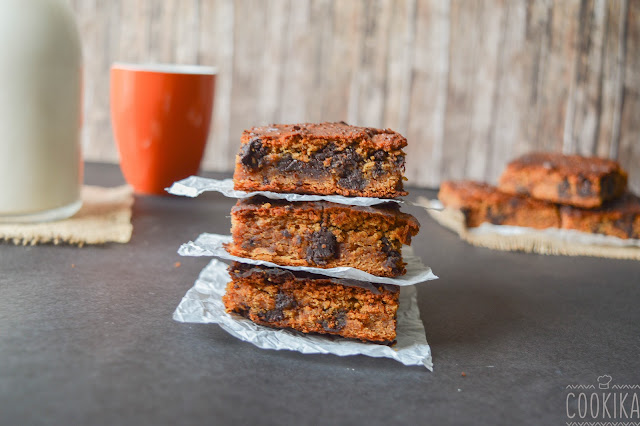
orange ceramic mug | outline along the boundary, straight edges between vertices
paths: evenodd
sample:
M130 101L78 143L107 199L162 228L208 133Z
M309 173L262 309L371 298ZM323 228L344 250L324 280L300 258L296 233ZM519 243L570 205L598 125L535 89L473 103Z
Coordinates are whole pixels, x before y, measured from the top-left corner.
M164 189L176 181L197 173L202 159L208 135L213 105L216 72L214 68L202 66L162 65L142 65L117 63L111 66L111 83L110 92L112 125L120 157L120 164L125 180L140 194L166 194Z

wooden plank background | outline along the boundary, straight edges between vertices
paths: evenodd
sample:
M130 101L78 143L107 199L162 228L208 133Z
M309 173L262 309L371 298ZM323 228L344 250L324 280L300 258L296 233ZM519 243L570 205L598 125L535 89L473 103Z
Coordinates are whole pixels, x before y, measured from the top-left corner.
M495 182L507 160L533 149L573 152L617 158L629 170L633 189L640 192L640 0L235 0L72 0L82 34L85 59L85 118L83 136L87 160L118 161L109 120L109 66L114 61L204 64L219 68L212 130L203 167L209 170L231 170L242 129L275 122L346 121L353 124L393 128L409 138L407 174L412 185L437 186L442 179L467 177Z

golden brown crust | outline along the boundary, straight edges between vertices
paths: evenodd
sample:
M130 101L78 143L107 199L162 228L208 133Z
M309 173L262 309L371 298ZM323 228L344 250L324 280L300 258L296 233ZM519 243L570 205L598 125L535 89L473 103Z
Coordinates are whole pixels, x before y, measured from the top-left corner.
M585 157L574 155L565 155L553 153L530 153L510 162L500 178L499 185L500 190L512 194L525 194L541 200L587 208L594 208L600 206L605 201L617 198L626 191L627 174L616 161L595 157Z
M394 198L408 194L403 189L405 155L402 149L406 144L406 139L394 131L351 126L341 123L326 123L314 124L306 123L297 125L276 125L251 129L243 133L239 152L236 158L234 185L236 190L255 191L260 190L309 194L377 197L384 198Z
M636 239L640 238L640 198L630 193L626 193L621 198L606 203L600 208L587 210L564 205L560 210L562 223L562 228L576 230L584 232L596 233L613 236L624 239L632 238Z
M391 277L402 275L406 272L401 254L402 244L410 244L412 237L419 232L419 224L413 216L400 212L396 202L372 207L350 206L326 202L303 202L291 203L280 200L269 200L259 196L246 200L240 200L232 210L232 230L233 242L226 247L229 252L236 256L268 261L287 266L305 266L327 268L346 266L357 268L375 275Z
M520 196L503 193L496 188L485 183L470 181L447 181L442 183L438 196L441 202L448 208L461 210L465 216L467 227L476 227L485 222L500 225L520 226L541 229L552 227L560 227L560 220L557 205Z
M399 292L397 287L378 285L376 293L364 288L345 286L330 278L306 274L297 274L277 268L256 267L235 262L228 268L232 279L223 298L227 312L237 313L258 324L276 328L289 328L305 333L316 333L337 335L360 340L388 344L396 339L396 317L398 305Z
M295 144L297 140L304 140L308 145L320 147L324 146L328 140L340 145L347 146L356 142L364 148L389 151L403 149L407 144L406 138L391 129L379 129L368 127L362 127L349 125L343 122L326 122L322 123L274 124L268 126L254 127L243 132L240 143L244 144L256 138L260 138L264 145L286 147Z

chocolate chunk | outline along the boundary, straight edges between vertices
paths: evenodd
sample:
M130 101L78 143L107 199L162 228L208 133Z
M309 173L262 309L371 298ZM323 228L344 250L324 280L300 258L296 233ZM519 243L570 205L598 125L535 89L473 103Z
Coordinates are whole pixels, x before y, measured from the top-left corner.
M397 250L395 250L389 241L385 236L381 238L382 247L382 251L387 257L383 263L384 267L391 270L393 274L397 274L401 271L402 263L402 258L401 253Z
M402 267L398 265L402 265L402 260L401 253L396 250L392 250L387 256L387 257L383 263L383 266L391 271L393 275L397 275L402 271Z
M325 160L333 155L335 151L335 147L333 144L329 144L312 154L308 162L293 159L291 155L287 154L280 159L276 165L277 169L283 172L291 172L302 173L308 176L319 176L328 173L328 168L324 165Z
M386 152L382 150L377 150L373 153L374 161L380 162L385 161L388 155L387 152Z
M516 197L511 197L508 202L508 206L513 209L517 209L519 207L520 203L520 199Z
M321 163L324 168L324 161L328 158L330 158L334 156L336 152L335 144L329 143L319 150L312 154L312 160L316 161L317 163Z
M293 130L301 130L301 127L297 125L294 125L293 128Z
M297 160L293 159L290 154L287 154L281 158L276 165L276 169L283 172L298 172L302 170L304 166L304 162Z
M289 294L278 292L275 298L276 305L276 309L282 310L283 309L295 308L297 306L297 302L294 296Z
M382 237L380 240L382 244L382 249L383 253L388 254L393 248L387 237Z
M520 185L516 185L516 189L515 187L516 193L521 194L528 194L528 188L524 186Z
M236 313L242 316L242 317L249 318L250 316L250 309L246 304L242 303L242 305L235 308L234 311Z
M353 146L349 146L342 151L336 152L332 160L331 164L334 170L339 177L337 184L342 187L347 189L362 190L366 185L366 181L358 164L363 161L363 158L358 154Z
M324 330L328 332L338 332L343 329L346 325L346 313L343 311L339 311L329 320L323 320L321 324Z
M377 178L386 173L383 168L383 164L389 155L383 150L377 150L372 155L374 162L374 167L371 173L373 178Z
M331 165L339 176L344 178L351 174L354 170L358 169L359 163L363 160L361 156L357 153L355 147L349 146L342 151L335 152L335 153L332 159Z
M292 234L286 229L285 229L281 231L281 234L284 236L282 237L288 238L292 237Z
M399 168L403 168L404 170L405 162L405 157L402 155L398 155L394 161L394 164Z
M325 165L325 161L329 158L333 157L336 148L334 144L330 143L312 154L307 164L306 173L312 176L320 176L324 174L329 173L329 168Z
M240 161L243 166L250 170L254 171L259 169L263 166L264 158L268 153L269 149L262 145L262 139L256 138L241 147L240 154Z
M274 310L269 310L257 313L258 318L263 321L268 322L275 322L284 320L284 315L282 309L272 309Z
M494 211L492 207L488 207L486 215L490 223L497 225L503 224L506 219L506 215L498 211Z
M242 247L246 249L253 248L255 245L255 237L250 237L250 238L244 241L242 245Z
M367 182L363 175L362 171L358 169L354 170L348 175L337 180L337 184L342 187L346 189L362 190L366 186Z
M309 245L307 249L306 260L321 265L325 265L327 261L338 257L338 245L337 240L334 234L326 228L323 227L318 231L313 232L309 240Z
M610 198L614 195L616 188L616 178L613 174L609 174L602 178L600 185L600 196L603 198Z
M564 178L562 182L560 182L557 186L558 197L561 198L570 198L571 196L571 191L570 193L571 186L567 178Z
M385 172L383 168L381 163L375 163L373 170L371 172L371 176L375 179L376 179L385 174Z
M593 194L591 181L579 175L580 183L578 187L578 191L579 195L586 197L594 195Z
M629 216L624 216L616 220L613 224L614 226L624 232L625 235L629 238L636 238L637 236L634 232L633 226L635 217L631 215L627 215Z

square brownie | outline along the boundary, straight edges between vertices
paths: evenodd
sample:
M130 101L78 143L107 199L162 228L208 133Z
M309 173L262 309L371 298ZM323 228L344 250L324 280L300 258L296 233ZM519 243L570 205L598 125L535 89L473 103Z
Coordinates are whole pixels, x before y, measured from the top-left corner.
M232 280L228 284L223 300L227 312L239 314L257 324L275 328L287 328L306 333L330 334L365 341L386 344L392 343L396 337L396 322L399 294L399 286L377 285L375 291L359 287L345 286L328 277L234 262L228 269Z
M625 192L627 184L627 174L616 161L595 157L584 157L576 155L565 155L557 153L529 153L508 164L499 181L499 189L504 192L515 194L524 194L542 200L584 208L595 208L601 206L605 201L614 199L620 196Z
M394 198L408 194L403 188L405 155L402 149L407 143L403 136L391 130L352 126L340 121L336 123L277 125L250 128L242 133L240 150L236 157L234 184L236 190L287 192L306 194L356 196L387 198Z
M555 204L528 198L523 196L507 194L488 184L474 181L445 181L441 185L438 197L445 207L462 211L465 217L465 226L470 227L476 227L485 222L497 225L506 225L527 227L541 229L552 227L560 228L560 220L558 208Z
M322 268L353 267L377 276L396 277L406 272L401 252L403 244L410 244L411 238L419 232L419 222L411 215L399 211L398 203L392 202L370 207L352 206L321 201L317 202L288 202L281 200L272 200L261 197L254 197L249 199L239 200L231 212L233 242L226 249L235 256L268 261L285 266L305 266Z
M602 207L595 209L582 209L569 206L562 206L560 212L562 224L562 228L576 230L591 233L595 233L613 236L624 239L640 239L640 198L632 193L625 193L621 198L605 203Z

